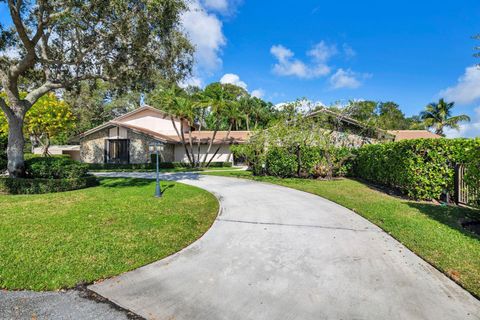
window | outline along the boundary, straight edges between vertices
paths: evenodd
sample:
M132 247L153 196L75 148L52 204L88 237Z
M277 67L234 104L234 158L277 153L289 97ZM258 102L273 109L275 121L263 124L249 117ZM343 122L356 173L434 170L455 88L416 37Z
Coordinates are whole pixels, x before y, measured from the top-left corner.
M106 140L106 162L108 163L129 164L129 139L116 139L114 140Z

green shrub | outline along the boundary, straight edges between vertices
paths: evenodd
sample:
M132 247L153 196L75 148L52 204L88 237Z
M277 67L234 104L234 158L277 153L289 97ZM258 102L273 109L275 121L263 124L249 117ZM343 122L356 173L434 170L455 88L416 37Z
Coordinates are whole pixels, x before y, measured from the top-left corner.
M467 139L417 139L390 143L364 146L358 149L354 167L355 176L376 183L393 188L412 198L422 200L440 199L442 194L448 191L449 195L454 195L454 164L465 162L472 150L479 147L479 140ZM477 182L480 176L476 176Z
M158 166L163 169L184 168L188 168L192 165L188 162L160 162ZM231 167L233 163L229 162L214 162L212 161L209 166L210 167ZM154 169L156 165L156 156L155 154L151 154L151 164L147 164L147 165L151 165Z
M127 170L141 170L139 171L148 170L156 170L156 159L152 157L152 163L136 164L107 164L103 163L99 164L87 164L89 171L99 171L106 170L104 171ZM159 162L159 168L162 169L187 168L191 167L189 163L179 162ZM211 162L209 167L231 167L233 163L227 162Z
M267 150L265 163L266 165L265 174L280 177L298 177L329 178L339 176L344 176L350 171L351 163L345 161L351 157L351 150L347 148L333 148L327 151L321 147L307 146L303 146L299 148L272 147Z
M266 157L266 170L268 175L280 177L291 177L296 175L298 167L298 163L296 155L292 152L290 152L287 148L277 147L273 147L268 150Z
M54 179L74 179L88 176L88 165L81 163L65 157L34 157L25 161L26 175L27 178Z
M19 194L40 194L47 193L62 192L92 187L98 185L98 180L93 176L70 179L43 179L39 178L31 179L0 177L0 193Z

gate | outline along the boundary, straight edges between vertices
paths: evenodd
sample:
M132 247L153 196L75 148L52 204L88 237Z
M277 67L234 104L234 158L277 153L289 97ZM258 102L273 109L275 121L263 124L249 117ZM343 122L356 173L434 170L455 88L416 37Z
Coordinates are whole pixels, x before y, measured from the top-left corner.
M473 189L467 185L464 178L465 174L465 166L461 164L455 165L455 201L457 204L468 205L478 205L480 199L478 198L479 194L478 189Z

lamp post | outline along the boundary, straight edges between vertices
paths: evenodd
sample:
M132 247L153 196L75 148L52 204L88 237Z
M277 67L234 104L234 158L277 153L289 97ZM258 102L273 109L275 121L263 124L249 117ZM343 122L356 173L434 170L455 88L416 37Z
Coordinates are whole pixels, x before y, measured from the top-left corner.
M160 197L162 196L162 193L160 185L159 168L159 153L164 150L164 144L160 142L155 142L150 144L149 145L149 151L152 153L156 152L156 186L155 197L159 198Z

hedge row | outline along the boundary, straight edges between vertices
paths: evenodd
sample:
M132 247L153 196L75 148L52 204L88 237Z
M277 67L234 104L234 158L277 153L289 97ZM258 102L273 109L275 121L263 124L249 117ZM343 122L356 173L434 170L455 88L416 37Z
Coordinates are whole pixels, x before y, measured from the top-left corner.
M345 176L349 170L350 164L344 161L352 154L348 148L336 148L328 151L330 154L330 163L327 162L326 153L327 151L319 147L307 146L303 146L299 148L289 148L276 146L268 149L266 153L265 166L265 174L280 177L312 177L316 178L320 177L324 178L329 176L330 173L333 176Z
M98 185L98 180L93 176L89 176L87 177L69 179L47 179L37 178L33 179L29 178L16 178L0 177L0 193L17 194L38 194L60 192L75 190L96 186Z
M358 149L353 171L357 177L382 185L393 188L414 199L422 200L441 199L443 194L447 193L453 197L454 191L454 182L455 164L467 163L471 153L480 148L480 139L417 139L383 144L367 145ZM478 181L480 176L475 176L468 179ZM474 169L469 171L474 173Z
M98 164L88 164L89 170L93 171L106 170L110 171L119 170L154 170L156 167L156 160L151 163L141 164L104 164L106 163ZM191 167L189 163L179 162L160 162L159 165L160 169L188 168ZM209 167L231 167L233 163L229 162L212 162Z
M88 176L88 172L89 168L88 165L75 161L67 157L31 157L25 161L26 178L54 179L74 179Z

